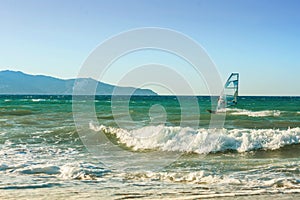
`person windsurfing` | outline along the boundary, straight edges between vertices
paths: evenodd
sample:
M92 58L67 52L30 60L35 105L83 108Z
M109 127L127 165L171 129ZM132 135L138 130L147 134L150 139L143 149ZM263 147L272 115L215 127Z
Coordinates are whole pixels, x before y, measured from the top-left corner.
M231 73L224 86L224 90L220 96L219 96L216 108L214 109L216 110L206 110L210 113L214 113L212 114L225 112L227 107L237 105L238 88L239 80L239 73Z
M216 112L217 112L224 109L225 107L225 101L222 96L219 96L218 101Z

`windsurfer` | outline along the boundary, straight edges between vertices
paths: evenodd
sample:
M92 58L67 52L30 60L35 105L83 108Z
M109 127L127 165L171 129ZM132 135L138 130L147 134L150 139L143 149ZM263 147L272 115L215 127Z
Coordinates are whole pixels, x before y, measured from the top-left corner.
M219 96L218 101L217 111L218 110L220 110L225 108L225 102L222 96Z

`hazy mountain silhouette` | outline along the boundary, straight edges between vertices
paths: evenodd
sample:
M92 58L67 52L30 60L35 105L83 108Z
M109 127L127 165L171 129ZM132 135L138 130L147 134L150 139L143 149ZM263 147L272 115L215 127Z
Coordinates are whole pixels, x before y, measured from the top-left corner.
M75 81L77 80L76 85L79 86L82 93L92 94L88 91L91 85L96 87L96 95L111 95L116 88L118 92L118 94L129 95L133 93L135 95L158 95L150 89L142 89L130 87L121 87L99 82L95 80L90 78L70 79L65 79L67 80L52 77L50 76L25 74L25 73L18 71L14 71L7 70L3 71L0 71L0 94L48 94L69 95L73 93L73 89Z

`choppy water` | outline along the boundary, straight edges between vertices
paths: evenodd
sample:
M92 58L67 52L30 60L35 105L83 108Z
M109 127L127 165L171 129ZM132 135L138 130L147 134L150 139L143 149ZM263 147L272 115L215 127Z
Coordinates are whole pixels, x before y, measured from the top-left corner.
M123 107L118 113L112 111L111 97L98 97L94 100L97 120L89 122L85 131L96 135L104 133L115 145L135 156L132 162L140 161L140 168L131 168L127 158L119 158L111 157L113 152L101 156L89 152L78 135L73 118L72 103L79 103L84 107L85 101L79 102L74 102L71 96L0 96L0 195L11 194L16 198L21 194L19 189L28 190L58 192L57 197L64 197L68 193L84 193L88 196L96 193L101 198L119 199L137 197L151 198L200 197L206 198L223 196L285 193L292 194L300 192L300 97L240 97L238 106L227 110L224 128L218 130L208 128L211 116L206 110L211 106L209 97L198 97L200 116L194 114L193 110L182 110L182 105L179 98L174 97L132 97L129 102L128 111L130 119L125 115ZM176 154L175 159L170 161L166 166L151 170L146 165L155 162L156 157L151 156L153 151L162 156ZM183 121L200 121L199 127L181 126ZM117 125L116 119L127 125L126 127ZM113 167L109 167L107 160L113 161ZM121 96L117 101L123 102ZM183 97L188 101L190 97ZM115 166L128 166L123 168ZM127 165L123 165L126 160Z

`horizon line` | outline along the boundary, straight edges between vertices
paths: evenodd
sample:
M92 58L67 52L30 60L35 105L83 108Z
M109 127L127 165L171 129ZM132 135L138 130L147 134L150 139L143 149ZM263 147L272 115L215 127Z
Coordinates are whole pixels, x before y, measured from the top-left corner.
M191 94L177 94L179 95L173 94L160 94L156 92L152 89L148 88L137 88L133 86L123 86L117 85L110 83L97 80L90 77L84 77L87 79L92 79L98 82L115 86L120 87L132 87L138 89L142 89L151 90L151 91L156 93L158 95L148 95L151 96L211 96L213 97L214 95L204 94L199 94L195 95ZM42 74L31 74L20 70L16 70L4 69L5 70L0 70L0 73L3 72L7 71L10 72L22 73L26 75L37 76L44 76L62 80L70 80L74 79L74 80L83 78L84 79L83 77L67 78L61 78L50 75ZM244 95L239 95L239 97L300 97L300 93L299 95L288 95L282 94L284 95L279 94L275 95L271 95L265 94L267 95L255 94L242 94ZM21 94L12 94L0 93L0 95L73 95L71 94L25 94L27 93ZM136 96L144 96L142 95L133 95ZM98 96L100 95L96 95L94 96ZM216 96L220 96L218 95L216 95Z

